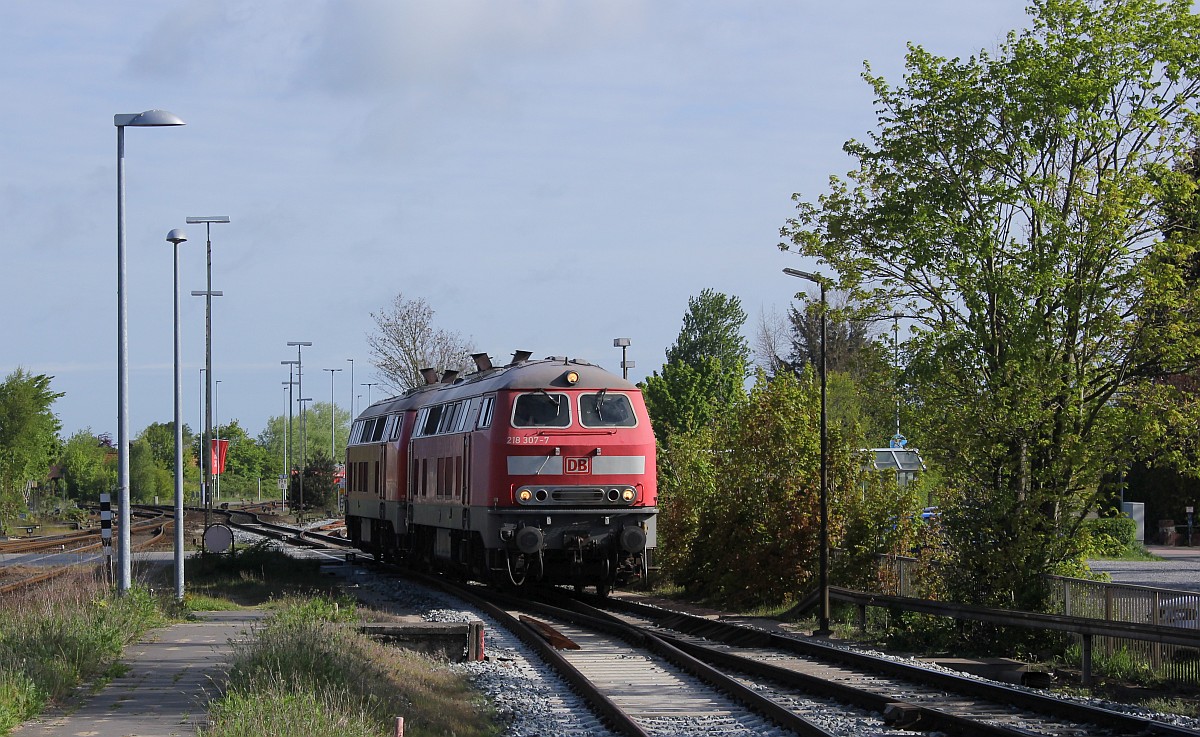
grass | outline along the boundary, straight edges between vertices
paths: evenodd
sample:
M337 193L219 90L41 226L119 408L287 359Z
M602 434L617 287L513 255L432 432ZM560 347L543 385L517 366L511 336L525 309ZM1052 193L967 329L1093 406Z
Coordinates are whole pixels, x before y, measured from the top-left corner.
M85 573L29 595L0 600L0 736L39 713L50 703L63 703L83 685L95 691L127 668L119 661L123 648L150 628L187 616L190 611L266 607L277 610L251 645L241 650L225 697L210 704L210 737L331 735L392 737L397 715L405 718L406 735L427 736L489 737L498 733L488 703L472 688L468 678L442 662L372 641L356 633L357 611L352 601L336 599L331 579L321 575L318 563L294 560L264 545L242 548L232 555L189 558L184 606L171 601L172 586L160 585L162 599L140 584L119 598L105 581Z
M324 737L333 733L350 737L388 737L393 734L397 715L405 718L405 734L414 736L453 735L460 737L483 737L498 733L488 708L463 675L452 672L447 665L407 651L373 642L346 624L357 619L353 608L321 597L286 602L259 632L256 640L242 651L233 666L226 695L212 706L206 737Z
M23 596L7 598L0 606L0 734L7 734L19 723L36 715L50 702L63 702L78 686L89 681L110 677L125 646L150 628L166 622L149 590L143 587L133 587L126 595L117 597L106 583L90 574L79 572L70 579Z
M230 554L201 554L189 558L186 563L185 577L187 585L186 603L191 610L225 610L248 606L260 606L274 600L299 594L336 596L335 586L330 579L320 576L320 561L293 559L271 548L269 542L265 542L236 549Z

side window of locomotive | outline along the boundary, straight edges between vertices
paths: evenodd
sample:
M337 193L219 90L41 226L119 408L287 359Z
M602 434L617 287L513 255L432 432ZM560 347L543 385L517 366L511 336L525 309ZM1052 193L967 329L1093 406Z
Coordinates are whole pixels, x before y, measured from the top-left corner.
M459 412L461 411L461 402L455 402L444 405L437 430L438 433L444 433L453 432Z
M484 397L477 426L480 430L491 426L495 400L493 396Z
M438 405L424 409L424 420L419 427L419 434L422 436L432 435L436 433L440 418L443 410L443 406Z
M519 395L514 404L513 418L512 423L514 427L566 427L570 425L570 403L565 394L552 394L541 391Z
M621 394L600 393L582 394L579 399L580 404L581 424L586 427L631 427L636 426L637 422L628 396Z
M378 442L383 439L388 419L387 417L378 417L375 421L372 435L370 439L371 442Z

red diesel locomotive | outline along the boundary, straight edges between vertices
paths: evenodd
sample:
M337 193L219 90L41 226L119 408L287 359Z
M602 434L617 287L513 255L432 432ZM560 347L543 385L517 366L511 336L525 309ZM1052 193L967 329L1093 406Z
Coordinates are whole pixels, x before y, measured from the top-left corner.
M464 376L424 371L427 384L366 408L353 423L347 450L347 530L356 547L384 559L396 559L485 582L518 586L532 583L590 585L602 593L644 575L656 542L655 519L657 498L655 441L641 393L635 385L592 364L560 357L531 361L523 350L506 366L494 367L486 354L474 354L477 371Z

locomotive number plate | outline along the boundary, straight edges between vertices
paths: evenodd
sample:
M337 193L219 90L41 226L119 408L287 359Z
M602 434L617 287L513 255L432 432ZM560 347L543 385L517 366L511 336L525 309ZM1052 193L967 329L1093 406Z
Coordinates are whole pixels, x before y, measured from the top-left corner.
M507 444L514 445L524 445L547 444L549 443L549 438L545 436L507 436Z
M586 474L590 473L590 457L580 457L578 458L565 458L565 473L570 474Z

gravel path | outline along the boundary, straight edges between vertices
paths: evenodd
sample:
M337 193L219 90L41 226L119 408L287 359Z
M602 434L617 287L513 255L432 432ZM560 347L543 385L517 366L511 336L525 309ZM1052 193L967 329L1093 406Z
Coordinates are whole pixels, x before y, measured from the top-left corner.
M1153 561L1093 560L1088 563L1094 571L1102 571L1108 573L1114 583L1120 583L1200 592L1200 548L1187 548L1150 546L1148 551L1164 560Z

